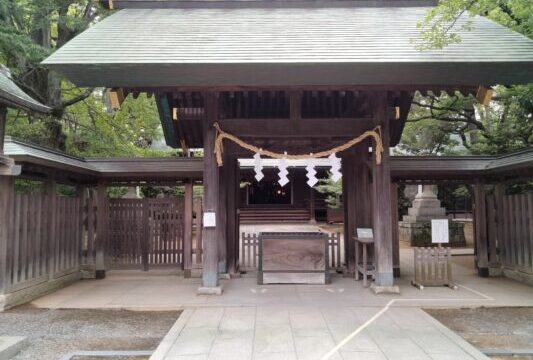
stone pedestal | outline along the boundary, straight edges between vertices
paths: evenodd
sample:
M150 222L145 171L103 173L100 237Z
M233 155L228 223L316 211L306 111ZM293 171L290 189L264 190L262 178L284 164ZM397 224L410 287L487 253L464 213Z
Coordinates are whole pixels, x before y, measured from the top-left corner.
M419 185L418 192L413 201L412 206L408 210L408 214L403 217L403 222L410 222L429 221L433 219L439 219L446 218L446 212L445 208L441 207L440 200L438 200L436 193L436 186L430 185Z
M402 221L399 222L399 233L400 241L408 242L412 246L431 246L431 219L446 219L446 210L442 206L436 195L436 186L430 185L419 185L417 193L413 201L413 205L408 210L408 215L404 216ZM464 233L464 224L457 222L450 222L449 225L450 246L455 247L460 247L466 245Z

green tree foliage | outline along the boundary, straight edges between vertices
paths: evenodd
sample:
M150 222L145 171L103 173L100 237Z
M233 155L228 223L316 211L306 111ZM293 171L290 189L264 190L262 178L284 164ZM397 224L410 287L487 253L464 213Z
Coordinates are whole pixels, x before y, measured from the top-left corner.
M324 179L320 179L318 184L315 189L319 192L327 195L325 200L329 207L335 209L343 207L342 194L342 181L334 182L328 174L328 177Z
M98 1L86 0L69 1L65 0L0 0L0 62L9 67L16 83L31 96L54 109L52 116L39 116L13 110L8 113L7 134L26 140L81 156L158 156L167 155L168 151L153 150L151 144L162 140L162 132L154 99L142 95L135 99L128 97L118 111L109 114L106 109L104 91L100 89L82 89L75 86L59 75L42 66L41 61L85 29L107 15L107 11L102 8Z
M403 152L414 154L452 154L456 153L475 154L501 154L529 147L533 145L533 84L509 87L496 86L493 101L487 106L479 105L472 96L464 96L459 93L451 94L435 94L424 97L419 94L415 96L399 149ZM472 25L469 21L458 24L458 19L463 16L484 16L529 38L533 38L533 0L441 0L438 6L430 10L425 18L419 22L420 36L415 42L420 51L444 47L461 41L460 31L470 30Z

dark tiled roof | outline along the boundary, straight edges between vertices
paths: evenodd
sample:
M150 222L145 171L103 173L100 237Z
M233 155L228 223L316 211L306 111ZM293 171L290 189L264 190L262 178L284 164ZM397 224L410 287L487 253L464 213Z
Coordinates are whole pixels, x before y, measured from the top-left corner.
M417 22L425 16L429 7L363 7L353 6L293 7L275 6L268 8L246 6L247 2L243 0L237 8L194 8L126 9L118 11L70 41L44 61L45 65L62 72L79 86L136 87L179 86L199 86L380 85L480 85L528 83L533 81L533 41L485 18L462 16L457 23L458 28L471 20L472 31L461 31L462 42L448 46L441 50L419 51L412 42L418 35Z
M86 174L98 178L116 180L173 180L186 178L201 179L203 175L203 158L109 158L103 159L91 158L87 159L70 156L54 150L34 145L6 137L5 148L5 153L19 163L33 164L60 170L65 170L80 174ZM469 180L477 178L511 179L533 177L533 147L519 152L498 156L391 156L391 176L395 181L442 180ZM241 168L249 168L254 167L249 160L245 160L241 162ZM271 166L269 160L265 160L265 166ZM319 167L324 166L325 162L319 161ZM296 167L305 167L297 162Z
M17 108L33 112L44 113L48 113L52 110L48 107L35 100L19 88L12 80L8 70L4 67L0 65L0 104L10 107Z

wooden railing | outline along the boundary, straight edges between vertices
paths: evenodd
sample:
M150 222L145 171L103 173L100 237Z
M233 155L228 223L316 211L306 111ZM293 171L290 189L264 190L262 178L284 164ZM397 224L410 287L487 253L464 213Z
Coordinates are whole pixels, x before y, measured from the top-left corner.
M240 258L239 265L241 270L248 271L257 269L259 252L258 234L254 233L243 233L241 234L240 245ZM341 251L342 241L341 233L328 233L329 257L329 266L331 270L338 269L342 267Z

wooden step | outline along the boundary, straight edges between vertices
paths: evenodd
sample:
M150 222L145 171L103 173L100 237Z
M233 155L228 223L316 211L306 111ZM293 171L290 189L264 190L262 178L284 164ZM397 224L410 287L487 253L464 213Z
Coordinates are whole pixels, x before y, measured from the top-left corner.
M309 221L309 213L308 209L302 208L242 208L240 211L240 223L244 224L261 223L304 223Z

